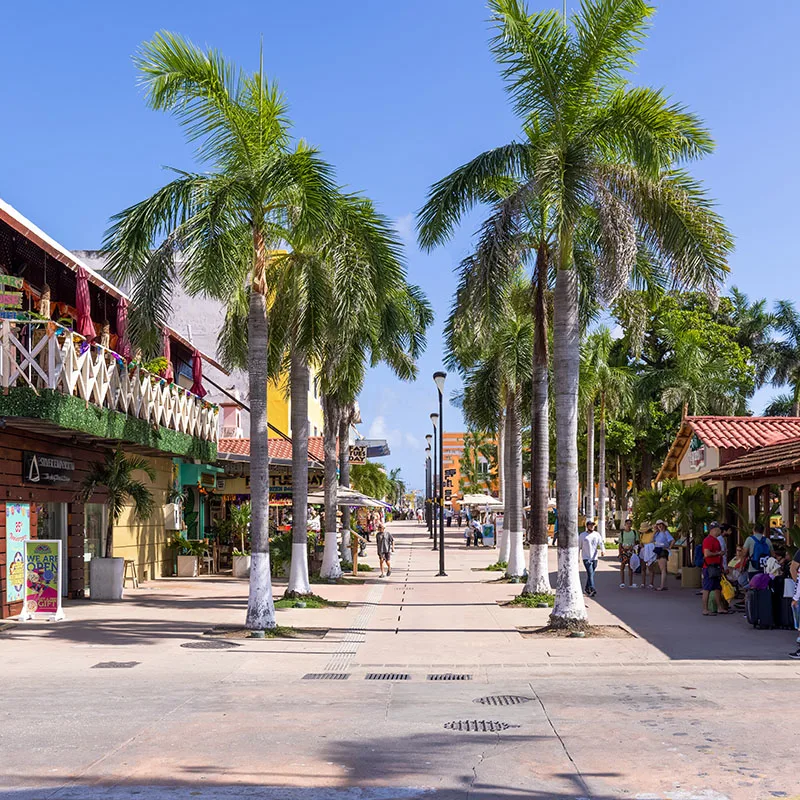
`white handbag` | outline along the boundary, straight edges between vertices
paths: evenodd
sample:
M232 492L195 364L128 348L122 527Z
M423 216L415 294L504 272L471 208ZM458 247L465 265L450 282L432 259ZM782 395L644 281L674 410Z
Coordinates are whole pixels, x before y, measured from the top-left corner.
M793 598L796 588L796 582L790 578L785 578L784 585L783 598Z

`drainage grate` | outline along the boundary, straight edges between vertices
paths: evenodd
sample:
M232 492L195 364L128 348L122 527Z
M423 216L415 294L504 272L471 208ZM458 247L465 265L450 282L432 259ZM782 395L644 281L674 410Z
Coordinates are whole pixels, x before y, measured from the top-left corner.
M493 732L521 727L518 725L513 725L505 722L490 720L456 720L444 724L444 728L452 730L471 732Z
M443 673L445 674L428 674L427 680L432 681L467 681L472 680L472 674Z
M242 645L233 642L220 640L202 640L183 643L179 646L183 648L192 649L199 649L218 650L235 648Z
M308 673L303 676L303 680L345 680L350 677L350 673L337 673L330 672L326 673Z
M106 669L123 669L132 668L142 662L134 661L123 662L111 661L106 662L100 662L92 666L91 668Z
M533 698L523 696L509 695L498 695L494 696L489 696L476 699L472 702L484 705L501 706L506 706L522 704L532 701Z
M406 673L367 673L365 676L365 680L403 681L410 680L410 674Z

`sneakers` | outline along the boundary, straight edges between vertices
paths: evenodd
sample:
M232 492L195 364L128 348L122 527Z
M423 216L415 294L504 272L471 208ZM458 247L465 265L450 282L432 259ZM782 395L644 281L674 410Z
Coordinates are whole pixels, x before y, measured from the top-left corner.
M627 585L625 583L621 583L619 586L620 589L625 589Z
M795 652L791 653L789 657L796 660L800 660L800 647L798 647L798 648Z
M635 583L632 583L630 587L632 589L638 589L639 587L639 585Z
M392 572L391 568L388 568L387 572L387 576L389 576L393 573Z

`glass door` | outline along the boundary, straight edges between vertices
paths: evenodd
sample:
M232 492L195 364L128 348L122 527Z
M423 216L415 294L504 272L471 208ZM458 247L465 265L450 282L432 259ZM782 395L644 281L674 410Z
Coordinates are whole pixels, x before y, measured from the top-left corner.
M106 549L107 529L106 519L107 509L105 504L87 503L85 507L85 531L84 554L84 576L85 590L89 590L91 561L93 557L104 557Z
M47 540L60 540L62 562L60 566L61 572L61 590L62 596L66 596L68 592L69 571L67 567L67 539L68 535L67 522L67 503L46 503L39 506L39 510L37 526L37 538Z

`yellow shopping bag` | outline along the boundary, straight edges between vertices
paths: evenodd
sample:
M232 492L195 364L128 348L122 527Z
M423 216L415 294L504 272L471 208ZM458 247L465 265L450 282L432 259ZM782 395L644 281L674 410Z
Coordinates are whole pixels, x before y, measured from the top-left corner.
M730 602L734 598L735 594L735 590L732 584L725 577L721 577L721 589L722 595L726 602Z

